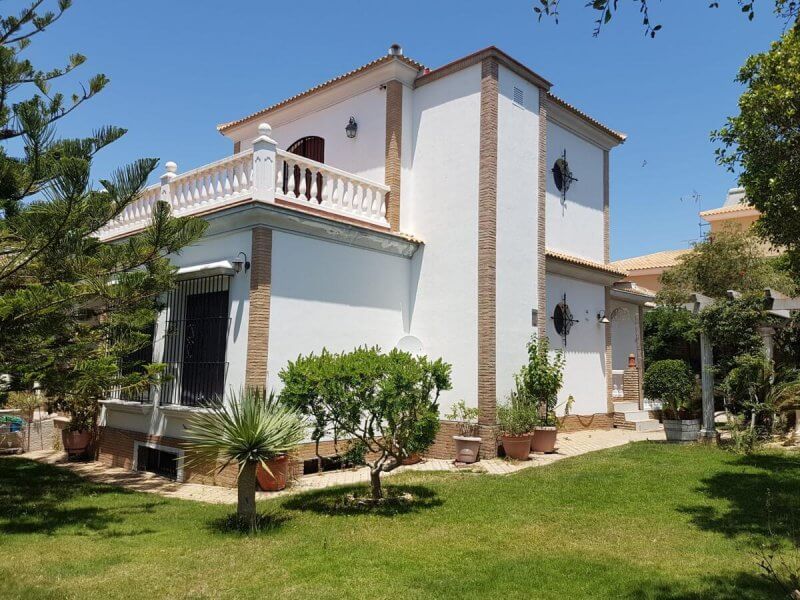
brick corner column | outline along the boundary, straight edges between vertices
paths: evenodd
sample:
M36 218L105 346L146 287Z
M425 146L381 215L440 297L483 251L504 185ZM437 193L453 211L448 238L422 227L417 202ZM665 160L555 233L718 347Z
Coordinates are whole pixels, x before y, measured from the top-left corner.
M497 159L498 137L498 64L494 58L487 58L482 61L481 76L479 149L478 234L478 383L479 422L483 425L494 425L496 421L496 249L497 223Z
M546 199L547 177L547 108L546 93L543 89L539 89L538 157L537 225L537 334L539 339L545 339L547 335L546 241Z
M386 85L386 128L385 151L385 184L390 187L390 191L387 195L386 204L386 217L392 231L398 231L400 227L401 171L402 115L403 85L398 80L391 80Z
M250 273L249 308L248 337L246 363L245 384L250 387L267 387L267 370L270 312L272 263L272 229L257 227L252 230L251 268Z

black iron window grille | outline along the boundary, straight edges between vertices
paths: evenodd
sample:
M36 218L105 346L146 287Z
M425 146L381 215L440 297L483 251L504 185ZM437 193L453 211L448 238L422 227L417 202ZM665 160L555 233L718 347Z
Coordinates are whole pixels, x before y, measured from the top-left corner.
M164 336L164 350L162 362L166 363L165 380L161 387L160 404L173 404L185 406L200 406L219 403L223 397L227 373L226 350L229 327L229 287L230 277L226 275L216 275L181 281L166 297L166 326Z
M154 329L155 325L153 323L145 333L149 336L149 342L134 352L127 356L121 361L119 366L120 372L123 376L138 372L143 372L144 366L153 362L153 347ZM122 389L118 388L112 391L110 395L112 399L145 404L151 402L151 391L149 386L144 386L133 389Z

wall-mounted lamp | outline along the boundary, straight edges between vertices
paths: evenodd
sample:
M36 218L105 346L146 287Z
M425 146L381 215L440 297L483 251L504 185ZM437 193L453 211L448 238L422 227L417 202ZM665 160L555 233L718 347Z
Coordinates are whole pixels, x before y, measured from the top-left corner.
M348 123L345 128L346 134L348 138L355 138L357 133L358 126L354 116L351 116Z
M606 317L605 312L606 311L602 311L597 313L597 320L599 324L603 324L606 325L610 323L611 321Z
M232 262L233 267L237 274L242 271L243 266L246 273L250 268L251 264L245 252L240 252L237 256Z

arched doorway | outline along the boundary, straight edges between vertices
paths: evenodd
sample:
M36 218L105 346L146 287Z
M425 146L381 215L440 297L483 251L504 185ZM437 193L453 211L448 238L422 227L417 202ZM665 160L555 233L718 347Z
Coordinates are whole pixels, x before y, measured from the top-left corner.
M307 136L297 140L288 147L287 152L324 164L325 144L324 138L317 136ZM290 184L293 188L295 196L299 196L301 168L295 165L293 175L290 180L288 169L288 165L284 165L284 171L283 175L284 187L283 192L287 194ZM320 204L322 201L323 178L321 173L317 173L317 192L314 199ZM312 174L310 170L306 168L305 172L306 184L306 191L304 195L306 199L311 200L311 180Z

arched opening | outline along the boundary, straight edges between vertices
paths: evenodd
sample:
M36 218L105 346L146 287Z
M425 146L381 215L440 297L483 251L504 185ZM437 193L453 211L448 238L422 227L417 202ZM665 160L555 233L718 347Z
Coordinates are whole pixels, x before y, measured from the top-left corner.
M287 152L324 164L325 143L324 138L317 136L307 136L297 140L288 147ZM284 171L283 175L284 187L283 192L287 193L290 185L294 186L294 195L299 196L301 169L298 165L294 167L293 177L289 178L288 165L284 164ZM323 178L321 173L317 173L317 191L315 199L318 203L322 203L322 196ZM310 170L305 169L306 187L305 198L311 201L311 180L312 174Z

